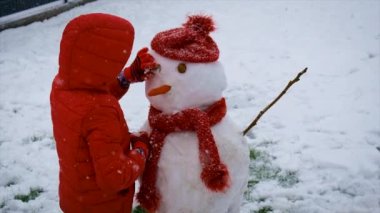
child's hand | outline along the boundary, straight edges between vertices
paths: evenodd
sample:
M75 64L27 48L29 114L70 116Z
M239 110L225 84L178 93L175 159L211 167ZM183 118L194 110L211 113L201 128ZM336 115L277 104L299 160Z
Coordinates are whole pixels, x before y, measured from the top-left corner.
M149 155L150 150L149 137L147 133L145 132L138 132L140 133L131 134L130 136L130 140L132 145L132 149L133 149L144 155L147 158Z
M148 48L146 47L144 48L143 48L138 52L136 57L131 66L126 68L124 71L124 75L126 79L130 82L140 82L145 80L153 76L154 75L154 71L158 69L159 65L155 62L154 58L148 52Z

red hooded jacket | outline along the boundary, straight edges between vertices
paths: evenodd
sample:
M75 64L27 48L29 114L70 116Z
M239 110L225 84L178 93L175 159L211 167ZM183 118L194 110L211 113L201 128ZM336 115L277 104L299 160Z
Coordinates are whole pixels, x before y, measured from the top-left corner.
M123 213L131 211L134 192L134 182L141 174L144 168L145 161L142 155L134 151L129 151L130 144L128 128L121 109L118 100L128 89L123 89L118 85L117 76L126 63L130 55L134 38L134 30L131 24L126 20L115 16L104 14L90 14L80 16L74 19L66 26L61 40L59 60L59 71L53 82L50 100L54 135L56 142L60 168L59 179L59 186L60 208L67 213L92 212Z

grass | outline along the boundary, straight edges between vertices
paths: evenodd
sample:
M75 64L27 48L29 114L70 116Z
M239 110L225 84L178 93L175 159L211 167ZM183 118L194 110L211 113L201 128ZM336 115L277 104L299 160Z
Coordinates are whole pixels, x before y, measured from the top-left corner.
M30 140L33 142L37 142L43 140L45 136L41 135L34 135L30 137Z
M138 206L134 208L132 212L133 213L148 213L148 212L144 210L141 206Z
M27 144L32 143L39 143L43 145L52 149L56 149L56 145L55 140L53 136L47 133L41 132L37 132L32 135L28 137L23 139L23 143Z
M5 187L9 187L16 184L16 181L12 180L10 181L8 181L5 185Z
M259 155L260 157L260 152L255 149L250 149L250 160L253 161L251 160L256 160Z
M287 170L285 170L277 177L278 183L283 187L287 188L291 187L299 182L297 171Z
M270 156L267 152L254 149L250 149L250 157L251 161L249 166L250 170L250 178L248 182L248 188L252 188L258 183L262 181L269 180L276 180L281 186L286 187L290 187L294 185L299 182L298 175L297 171L289 170L284 170L279 167L272 164L274 157Z
M16 195L13 199L20 200L23 202L30 202L28 201L33 200L37 198L43 191L43 189L39 188L31 188L29 194L24 194Z
M253 212L255 213L264 213L273 212L273 211L272 207L268 206L265 206L256 211Z
M257 185L261 182L268 181L276 181L278 185L284 188L288 188L293 186L299 182L298 175L297 171L289 170L284 170L277 166L272 163L275 158L264 151L257 149L251 148L250 151L250 166L249 164L250 176L248 182L247 189L244 195L245 200L248 202L260 203L264 202L267 198L261 198L253 197L252 193ZM272 212L273 208L269 206L265 206L257 210L250 211L253 213L261 213Z
M54 141L54 137L53 136L43 132L37 132L32 135L24 139L24 142L38 142L46 140L44 139L49 139L50 141Z

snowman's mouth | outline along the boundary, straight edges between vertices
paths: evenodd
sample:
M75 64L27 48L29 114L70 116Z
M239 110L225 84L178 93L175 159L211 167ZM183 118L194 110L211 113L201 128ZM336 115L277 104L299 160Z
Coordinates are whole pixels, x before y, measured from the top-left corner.
M160 86L156 88L151 89L148 93L148 96L155 96L167 93L168 92L171 90L171 86L169 85L164 85Z

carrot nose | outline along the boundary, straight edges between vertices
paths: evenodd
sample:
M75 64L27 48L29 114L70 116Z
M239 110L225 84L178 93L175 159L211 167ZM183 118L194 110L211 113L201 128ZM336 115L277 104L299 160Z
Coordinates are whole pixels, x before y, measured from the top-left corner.
M152 89L148 92L148 96L155 96L159 95L164 94L170 91L171 87L170 85L164 85L160 86L156 88Z

